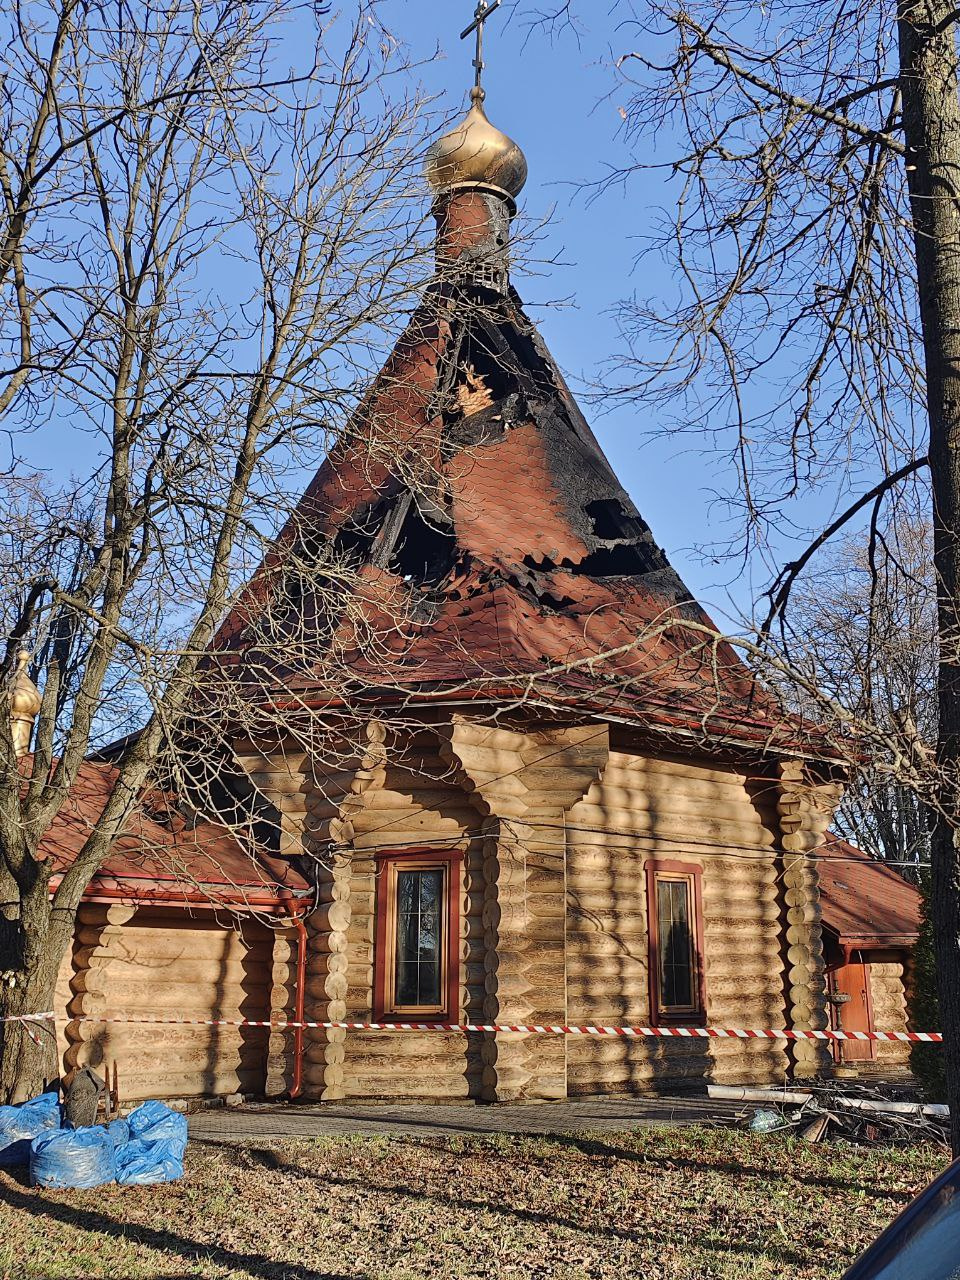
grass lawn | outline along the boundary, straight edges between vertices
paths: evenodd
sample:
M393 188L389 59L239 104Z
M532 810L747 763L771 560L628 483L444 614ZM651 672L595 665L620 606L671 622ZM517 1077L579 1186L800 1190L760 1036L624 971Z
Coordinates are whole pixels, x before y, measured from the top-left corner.
M36 1191L0 1172L0 1275L10 1280L36 1277L153 1280L181 1277L317 1280L321 1277L416 1278L596 1277L689 1280L835 1276L949 1158L939 1149L822 1145L724 1130L664 1129L561 1137L339 1138L281 1141L250 1148L189 1147L186 1179L161 1187L65 1192Z

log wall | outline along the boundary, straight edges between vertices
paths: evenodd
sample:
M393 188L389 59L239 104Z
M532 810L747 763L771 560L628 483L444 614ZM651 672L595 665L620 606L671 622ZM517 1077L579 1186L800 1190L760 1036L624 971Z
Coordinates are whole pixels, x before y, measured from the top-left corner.
M364 806L351 818L356 835L346 860L351 904L344 955L343 998L348 1020L371 1020L374 985L374 944L377 853L391 850L432 849L464 851L460 906L461 1006L452 1012L458 1020L479 1018L484 985L483 908L480 844L476 837L477 815L464 791L453 782L448 763L439 756L435 737L425 737L409 746L411 768L405 768L402 756L385 767L380 784L366 792ZM343 1044L343 1096L371 1098L432 1098L451 1101L478 1096L481 1065L475 1037L430 1032L422 1033L348 1033ZM318 1077L314 1065L308 1060L304 1077L312 1092L319 1093L326 1082Z
M816 874L805 854L818 842L829 815L830 789L791 764L748 772L740 767L688 757L653 756L600 725L510 728L455 715L450 722L388 741L387 728L372 720L354 748L345 744L333 771L304 756L250 751L245 765L256 784L283 814L284 852L312 857L319 906L311 919L306 1001L308 1019L366 1021L372 1018L378 854L414 849L459 849L464 855L461 894L459 1021L648 1023L650 1019L645 862L651 856L701 867L707 1022L731 1026L826 1025ZM816 1070L822 1053L816 1045L792 1055L780 1042L575 1040L507 1034L367 1033L334 1028L306 1033L304 1094L317 1099L427 1097L494 1101L648 1089L707 1079L748 1083L781 1080L788 1069Z
M566 812L579 801L605 767L609 752L608 729L598 724L523 732L454 717L445 749L483 818L484 948L486 974L482 1015L485 1022L537 1024L565 1022L567 1006L567 928L564 823ZM484 1100L557 1099L567 1096L567 1038L508 1032L483 1033L481 1095Z
M903 957L889 953L878 959L870 959L869 968L871 997L874 1027L881 1030L904 1031L908 1029L908 1018ZM909 1068L911 1045L905 1042L877 1042L874 1063L877 1069L883 1071Z
M260 767L261 783L276 773L278 794L303 806L302 847L316 857L320 907L312 921L307 1000L309 1018L366 1021L373 1017L377 855L414 848L464 851L461 909L459 1019L472 1021L650 1023L645 862L651 856L701 867L707 1021L717 1026L815 1025L825 1017L816 883L805 854L827 815L802 770L757 770L645 753L620 739L612 749L605 729L594 725L522 732L454 715L450 724L405 739L402 751L371 726L371 743L354 764L326 777L316 767L284 780L290 761ZM318 1098L528 1099L670 1087L704 1081L759 1083L781 1080L791 1065L789 1051L778 1041L575 1040L507 1034L370 1033L333 1030L309 1038L305 1068L306 1094Z
M128 1025L78 1021L79 1017L114 1016L264 1020L291 1006L296 947L288 930L277 933L254 919L235 924L225 915L218 920L209 912L85 904L80 907L72 954L62 969L57 998L58 1030L62 1034L64 1072L88 1064L100 1070L116 1061L122 1101L281 1091L288 1086L292 1037L253 1028Z
M778 765L779 783L778 812L783 852L784 920L783 962L786 973L788 1027L821 1030L829 1026L818 870L811 856L822 842L842 790L838 783L816 777L802 761L784 761ZM794 1041L789 1050L791 1073L796 1079L811 1078L830 1070L832 1063L829 1048L823 1041Z
M568 1018L573 1022L650 1025L646 862L651 856L701 866L707 1022L722 1026L783 1026L784 1012L776 823L777 790L768 778L753 778L733 767L700 765L678 758L654 758L622 749L612 751L603 777L567 815L568 955ZM649 1089L703 1081L765 1082L782 1079L788 1059L776 1041L572 1040L568 1046L568 1085L571 1095Z

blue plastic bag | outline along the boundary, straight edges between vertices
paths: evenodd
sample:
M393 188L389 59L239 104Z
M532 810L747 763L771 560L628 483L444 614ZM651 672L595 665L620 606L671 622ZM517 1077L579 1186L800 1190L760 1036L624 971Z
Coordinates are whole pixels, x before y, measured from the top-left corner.
M17 1106L0 1106L0 1168L27 1163L30 1158L32 1140L46 1131L60 1129L61 1117L58 1096L55 1092L47 1092Z
M134 1138L124 1146L118 1149L116 1161L116 1181L122 1186L147 1185L172 1181L184 1177L183 1148L176 1140L150 1141Z
M173 1143L177 1155L181 1160L187 1144L188 1133L186 1116L157 1101L147 1101L130 1113L127 1119L132 1137L149 1142L168 1141Z
M131 1137L130 1127L128 1121L122 1118L118 1118L106 1125L106 1130L113 1142L115 1149L119 1149L130 1141Z
M116 1174L116 1151L112 1137L103 1126L92 1126L73 1130L62 1129L42 1134L34 1139L31 1145L30 1164L30 1181L34 1185L50 1188L90 1188L114 1181Z

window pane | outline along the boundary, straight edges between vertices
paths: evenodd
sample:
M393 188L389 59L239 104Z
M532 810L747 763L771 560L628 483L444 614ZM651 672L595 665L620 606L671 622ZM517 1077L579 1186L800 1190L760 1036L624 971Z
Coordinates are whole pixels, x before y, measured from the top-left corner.
M395 989L396 1006L441 1006L442 964L442 922L444 873L441 869L417 870L402 870L397 873L397 923Z
M690 919L691 907L689 881L658 879L656 883L657 895L660 1006L667 1011L671 1008L691 1009L695 1004L695 979Z

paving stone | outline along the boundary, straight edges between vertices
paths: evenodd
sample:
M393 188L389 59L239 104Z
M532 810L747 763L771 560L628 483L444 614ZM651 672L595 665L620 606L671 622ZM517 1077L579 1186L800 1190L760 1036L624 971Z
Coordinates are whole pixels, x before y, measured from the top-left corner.
M213 1143L244 1143L283 1138L387 1134L431 1136L458 1134L545 1134L587 1130L622 1131L636 1127L713 1123L730 1124L751 1105L687 1096L652 1098L582 1099L540 1104L465 1105L383 1104L273 1104L249 1105L224 1111L203 1111L189 1117L190 1135L195 1140Z

